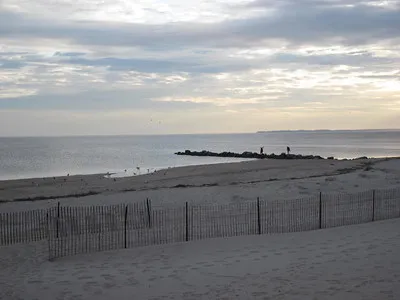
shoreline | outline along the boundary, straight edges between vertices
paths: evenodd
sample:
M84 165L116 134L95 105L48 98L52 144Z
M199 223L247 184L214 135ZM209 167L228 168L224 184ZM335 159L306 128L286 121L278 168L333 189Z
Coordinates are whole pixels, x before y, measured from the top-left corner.
M141 176L150 175L154 173L166 170L171 170L179 168L202 166L220 165L241 163L246 162L264 160L276 160L273 158L242 158L238 157L237 161L225 162L213 162L201 164L193 164L181 165L170 167L152 167L150 168L142 167L143 170L147 170L150 169L151 171L147 173L137 174L133 175L129 172L135 168L125 169L128 171L124 173L124 170L108 172L106 171L91 173L66 173L66 175L60 175L58 174L42 176L26 177L12 178L0 179L0 184L8 182L30 180L39 180L56 178L56 179L72 177L80 177L101 176L113 178L132 178ZM400 156L377 156L375 157L363 157L347 158L335 157L332 159L324 158L321 160L338 161L342 161L371 160L393 160L400 159ZM296 160L308 160L306 159L300 159L278 159L287 161ZM232 158L230 157L220 157L223 158ZM0 186L0 192L2 190Z
M60 201L66 204L103 204L142 201L148 197L154 199L155 203L181 203L185 201L190 201L194 203L230 203L244 201L260 196L266 195L272 199L299 198L315 194L319 191L348 192L366 190L373 188L400 187L400 157L393 158L380 158L357 160L256 160L227 163L185 166L161 170L150 174L126 177L108 177L106 173L68 176L11 180L0 181L0 210L17 208L42 207L48 204Z
M159 171L177 168L187 167L194 166L201 166L232 163L237 163L255 160L250 158L232 158L232 161L212 162L199 163L191 164L185 164L172 166L158 167L140 167L141 170L150 170L149 172L145 172L137 174L137 168L129 168L117 170L114 169L111 171L104 170L100 172L94 172L72 173L64 172L64 174L56 173L52 175L39 176L23 176L15 178L0 178L0 182L10 181L25 180L47 179L55 177L58 178L77 176L85 176L102 175L106 176L110 175L114 178L119 178L134 177L146 175Z

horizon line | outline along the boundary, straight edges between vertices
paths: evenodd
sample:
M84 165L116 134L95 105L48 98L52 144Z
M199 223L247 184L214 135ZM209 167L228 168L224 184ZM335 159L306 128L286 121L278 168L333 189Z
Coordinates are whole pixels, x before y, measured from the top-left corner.
M298 132L391 132L400 131L400 128L387 128L383 129L293 129L271 130L261 130L254 132L233 132L229 133L225 132L213 133L170 133L158 134L154 133L144 134L80 134L76 135L72 134L58 135L32 135L0 136L0 138L45 138L68 137L103 137L142 136L166 136L189 135L232 135L247 134L270 133L275 133Z

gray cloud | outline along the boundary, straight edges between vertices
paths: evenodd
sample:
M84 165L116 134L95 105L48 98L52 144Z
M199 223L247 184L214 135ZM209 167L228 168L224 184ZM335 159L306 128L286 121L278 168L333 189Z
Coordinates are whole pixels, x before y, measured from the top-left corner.
M276 6L282 8L291 7L294 5L298 6L302 8L309 9L310 7L315 8L323 8L335 6L350 5L348 4L355 5L363 5L367 2L380 2L378 1L352 0L303 0L300 2L297 0L281 0L277 2L273 0L255 0L253 1L236 5L237 8L270 8Z
M0 52L0 57L5 57L19 55L25 55L29 53L27 52L18 52L14 51L12 52Z
M0 69L17 69L21 68L26 65L24 62L17 61L3 60L0 59Z
M182 59L181 61L175 60L149 59L136 59L132 58L128 59L109 57L107 58L96 59L74 58L66 60L62 60L59 62L89 66L108 66L112 70L133 70L141 72L171 73L172 72L217 73L222 72L246 69L250 65L243 62L232 62L231 64L225 63L217 63L213 66L203 62L196 62L195 59Z
M358 76L361 78L372 79L391 79L398 80L400 84L400 73L396 73L398 74L390 75L362 75Z
M386 9L376 6L358 5L354 7L336 6L335 2L309 1L285 1L284 8L277 6L277 12L270 16L253 17L242 20L230 20L215 24L177 23L158 25L81 22L56 22L50 27L46 21L31 18L6 11L0 12L0 37L16 38L31 37L40 37L58 39L68 38L78 44L113 46L137 46L155 50L170 49L175 49L186 46L232 47L255 46L268 40L279 39L296 44L315 43L340 42L346 44L363 44L371 42L397 38L400 32L400 12L398 8Z
M337 65L358 66L364 64L385 64L392 63L392 59L384 57L376 57L371 53L365 51L363 54L359 55L351 54L352 53L344 54L312 55L300 55L288 53L279 53L274 55L269 58L269 62L286 64L289 63L307 64L318 65Z
M53 53L53 56L58 57L78 57L86 55L86 53L82 52L58 52L60 51Z
M161 111L182 110L195 108L208 107L213 105L209 103L194 103L189 101L183 102L157 102L157 105L150 99L165 96L167 91L158 89L143 88L136 90L121 90L107 91L91 90L83 92L70 94L46 94L25 96L17 98L6 98L0 99L0 109L22 109L59 110L105 110L132 109L152 109L156 108Z

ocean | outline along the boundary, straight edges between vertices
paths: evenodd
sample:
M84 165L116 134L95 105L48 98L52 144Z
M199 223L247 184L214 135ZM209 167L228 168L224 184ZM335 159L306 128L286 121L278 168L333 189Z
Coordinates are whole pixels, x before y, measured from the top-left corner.
M239 152L248 151L259 152L261 146L264 146L264 153L275 153L279 154L286 151L286 146L291 146L292 153L320 155L324 157L333 156L337 158L354 158L362 156L379 157L400 156L400 131L331 131L269 132L242 134L205 134L183 135L145 136L90 136L68 137L8 137L0 138L0 180L37 177L60 176L70 174L89 174L110 172L120 176L143 174L156 170L170 167L238 161L242 159L178 156L173 153L178 151L191 150L208 150L218 152L226 151Z

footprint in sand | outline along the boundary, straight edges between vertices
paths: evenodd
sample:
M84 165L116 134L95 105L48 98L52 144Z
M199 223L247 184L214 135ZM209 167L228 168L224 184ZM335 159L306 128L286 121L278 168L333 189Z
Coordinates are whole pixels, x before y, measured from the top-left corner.
M27 281L27 283L32 284L42 284L43 282L42 281L34 280L31 280Z
M310 259L306 257L305 257L301 257L297 260L302 261L306 261Z
M102 284L103 288L108 289L116 286L115 285L114 283L106 283L108 282L104 283L103 286Z
M158 280L163 279L163 277L162 277L151 277L147 280L152 282Z
M80 280L92 279L92 276L81 276L77 278Z

